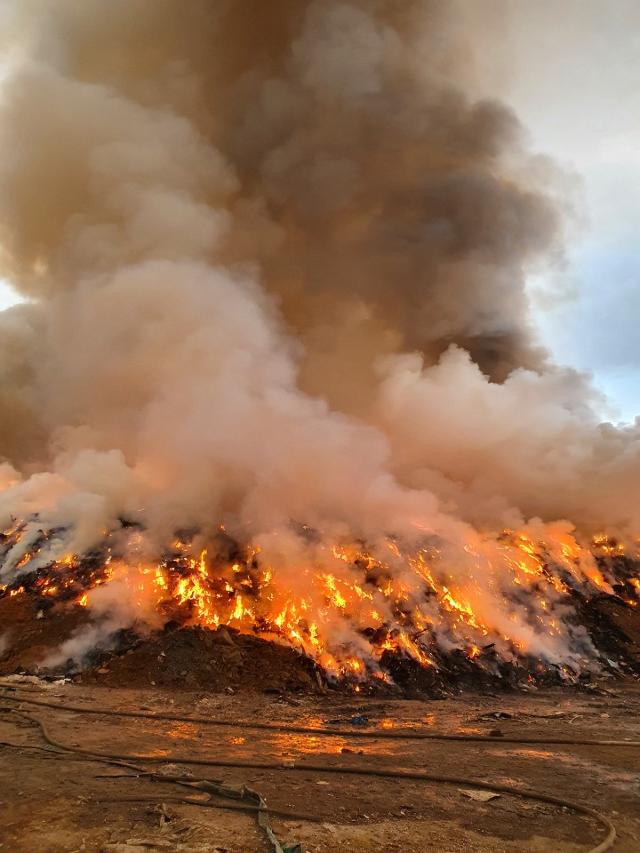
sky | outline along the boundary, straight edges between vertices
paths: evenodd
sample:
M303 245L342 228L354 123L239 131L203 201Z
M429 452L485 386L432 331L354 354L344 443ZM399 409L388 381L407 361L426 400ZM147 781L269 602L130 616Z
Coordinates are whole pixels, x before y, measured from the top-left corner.
M619 418L630 422L640 411L640 231L640 4L635 0L561 0L537 0L528 7L526 16L514 14L508 39L510 53L505 64L511 71L505 83L506 95L529 132L535 149L551 155L573 180L573 204L577 219L567 239L567 268L543 281L532 280L535 320L544 342L560 362L592 371L595 381L613 401ZM523 0L513 0L508 5L521 10ZM545 298L535 298L541 287Z
M16 292L11 286L0 279L0 310L3 310L17 303L20 299L19 295Z
M486 61L499 81L500 94L511 104L527 128L533 148L552 157L570 179L574 217L568 238L564 269L531 279L534 320L542 340L558 362L592 372L596 385L605 391L613 405L613 420L631 421L640 411L640 232L640 4L635 0L561 0L535 0L500 0L511 14L500 34L505 41L499 73L493 56ZM0 311L19 299L9 285L0 281Z

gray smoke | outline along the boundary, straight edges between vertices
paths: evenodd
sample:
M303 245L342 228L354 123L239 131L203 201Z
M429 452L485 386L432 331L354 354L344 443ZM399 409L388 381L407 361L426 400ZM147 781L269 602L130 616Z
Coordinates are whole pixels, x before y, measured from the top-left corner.
M468 545L509 525L526 524L550 537L559 518L587 532L604 525L624 534L638 524L638 427L621 430L599 425L588 379L550 364L531 328L525 285L527 273L561 257L561 208L548 164L527 152L518 118L498 101L467 95L474 68L463 5L427 0L147 0L22 0L2 5L3 40L8 56L0 110L1 272L32 301L0 315L0 451L4 457L0 520L39 512L39 525L66 525L73 533L53 543L49 556L88 549L123 516L143 520L147 533L135 559L157 555L180 526L213 531L221 521L238 539L256 542L281 573L283 588L297 589L300 563L324 559L290 529L293 518L321 531L325 542L358 537L374 543L390 531L412 544L426 529L451 545L447 571L471 578ZM482 608L494 624L519 625L487 581ZM558 655L559 641L531 636L523 616L522 636L541 653ZM15 572L19 550L2 571ZM498 554L486 577L501 572Z

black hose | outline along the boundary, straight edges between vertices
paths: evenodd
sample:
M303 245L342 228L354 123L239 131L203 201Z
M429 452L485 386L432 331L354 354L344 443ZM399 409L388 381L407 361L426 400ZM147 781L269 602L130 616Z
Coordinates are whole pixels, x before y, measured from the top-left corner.
M336 737L367 738L402 740L437 740L481 743L488 745L511 743L534 745L538 744L599 746L612 747L640 747L640 740L618 740L506 736L494 737L482 735L450 734L409 730L396 731L336 729L290 725L286 723L267 723L251 721L229 721L200 716L189 716L139 711L129 711L63 704L26 698L19 695L0 694L0 699L6 699L56 710L76 713L190 723L221 727L228 727Z
M422 771L412 771L401 768L385 769L371 769L348 765L339 767L323 764L285 764L274 762L236 761L220 759L200 759L182 755L160 756L142 756L125 753L106 753L68 745L54 738L49 732L45 723L37 717L18 711L20 715L35 722L39 727L45 741L56 748L86 756L90 759L100 759L133 762L161 762L216 767L326 773L403 780L413 780L441 784L470 786L478 789L501 793L567 808L596 820L608 833L603 842L590 849L587 853L603 853L611 848L616 838L616 830L610 820L604 815L591 808L575 802L548 794L506 785L498 785L464 777L429 774Z

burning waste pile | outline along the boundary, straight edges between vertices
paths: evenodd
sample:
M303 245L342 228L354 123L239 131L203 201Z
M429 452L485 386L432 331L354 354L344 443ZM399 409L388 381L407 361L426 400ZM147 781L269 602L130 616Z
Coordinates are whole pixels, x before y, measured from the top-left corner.
M31 0L6 11L1 23L7 50L0 107L1 272L27 300L0 314L0 631L0 669L15 667L15 649L67 613L66 633L40 640L33 667L77 671L159 639L162 631L210 630L258 661L267 647L304 659L312 681L342 683L355 689L434 688L445 683L578 681L604 671L623 673L638 667L633 624L640 595L640 427L599 423L602 401L586 376L556 365L535 341L525 284L528 272L562 260L563 181L549 162L528 152L518 119L487 90L466 40L471 32L480 47L491 37L490 8L476 21L470 5L428 0L246 0L235 2L157 0Z
M262 563L259 547L241 547L221 530L198 557L190 556L195 535L181 535L156 562L132 564L138 526L126 523L90 552L51 560L57 541L64 541L65 530L41 531L33 539L24 523L2 534L3 564L16 564L12 581L0 589L0 599L29 599L29 608L44 620L60 609L87 610L90 618L41 663L53 673L69 673L104 662L138 646L154 628L177 631L183 625L215 630L222 626L292 647L319 667L301 665L314 679L297 676L290 682L298 687L323 688L326 680L358 691L401 688L407 691L439 692L443 687L497 683L514 687L557 682L574 683L604 671L617 674L638 672L638 649L612 616L637 607L640 590L637 562L626 557L622 546L601 536L592 541L593 552L581 548L571 535L560 535L557 542L535 544L526 534L506 531L489 548L509 569L511 576L489 579L487 566L479 578L469 578L463 588L444 568L435 542L406 554L392 537L386 538L380 557L361 546L333 545L328 553L318 535L308 529L298 531L315 557L300 565L307 589L299 598L277 582L277 568ZM501 595L504 609L512 614L512 627L496 628L487 618L493 596ZM248 649L260 667L266 649L258 644ZM479 582L494 583L488 608ZM124 620L119 612L123 603L141 616ZM226 629L214 641L234 646ZM558 640L567 647L564 657L552 651ZM615 605L613 613L602 609L602 602ZM199 685L199 679L186 678L185 685ZM160 671L159 683L172 679ZM167 652L158 646L160 664ZM21 546L22 538L32 539L31 545ZM136 681L135 664L128 680Z

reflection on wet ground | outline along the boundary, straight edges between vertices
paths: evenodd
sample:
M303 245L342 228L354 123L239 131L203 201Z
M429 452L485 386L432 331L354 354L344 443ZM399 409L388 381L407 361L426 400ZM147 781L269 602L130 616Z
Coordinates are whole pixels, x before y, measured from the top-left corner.
M422 723L415 723L411 721L388 718L384 718L377 722L377 727L384 729L418 729L422 728Z
M169 757L172 751L156 747L145 751L136 750L135 754L140 757L147 758L160 758Z
M166 736L172 739L179 740L189 740L198 736L199 732L197 727L193 724L181 722L175 722L164 732Z
M563 765L568 768L586 771L593 777L598 777L599 780L623 789L628 792L630 784L638 789L635 793L640 793L640 773L636 773L613 768L600 762L588 759L583 759L573 753L532 748L520 748L507 750L495 750L494 755L499 756L518 757L540 761L551 762L554 766Z
M328 735L272 730L247 731L239 734L231 722L229 729L174 721L148 720L142 729L129 722L118 722L118 736L129 741L128 749L143 757L170 757L174 754L188 755L216 754L242 760L257 757L266 760L292 760L308 756L328 756L342 754L401 757L416 748L416 742L384 739L384 733L396 729L408 730L418 728L414 723L386 719L366 727L367 738L358 737L362 729L354 729L356 736L333 734L328 726ZM321 718L309 717L292 721L292 725L320 727L325 723ZM170 746L161 748L155 746L160 742Z
M440 742L385 739L385 734L418 731L487 736L494 728L509 736L568 736L575 737L598 738L605 724L608 737L614 737L619 726L623 737L633 736L635 715L629 713L629 696L619 708L609 703L605 714L600 701L582 696L563 698L561 711L555 697L535 697L516 706L500 697L457 698L449 704L402 701L369 702L365 705L315 698L275 699L259 697L205 697L163 700L147 693L143 698L133 692L127 696L119 692L117 707L123 710L142 710L198 716L227 722L229 727L215 727L197 722L152 720L119 722L119 734L129 750L148 757L167 758L177 754L198 756L209 755L238 760L291 761L345 755L391 758L406 765L425 766L434 761L442 767L452 748ZM570 774L589 775L597 782L612 785L636 796L640 792L634 765L616 753L617 769L609 765L607 754L595 753L594 760L587 760L570 749L541 746L501 746L498 738L481 750L485 764L508 761L515 770L518 764L524 779L536 766L547 772L561 767ZM323 729L328 734L242 729L243 721ZM476 753L475 747L455 751L462 763ZM350 734L333 735L334 730L354 731ZM507 767L494 767L497 774ZM61 726L69 717L60 717ZM572 725L579 716L580 726Z
M520 749L514 749L504 750L496 749L494 754L499 755L516 755L543 760L547 760L552 758L555 756L559 756L562 754L551 751L538 748L522 748Z
M200 717L200 721L77 715L48 708L33 711L60 741L103 752L132 753L156 759L160 774L183 773L197 779L218 778L231 785L249 785L260 792L272 808L314 815L314 821L273 822L277 835L301 842L307 850L373 850L386 851L461 850L505 851L584 850L603 837L595 825L572 812L505 794L487 803L466 796L475 780L561 796L597 809L612 818L618 831L620 853L640 851L638 751L625 747L503 743L497 735L486 745L396 738L414 732L487 736L498 728L505 737L562 738L637 738L640 715L640 689L631 684L613 704L612 697L538 692L527 697L509 695L457 696L448 701L342 699L332 696L239 694L215 695L154 691L108 691L75 686L42 695L64 704L164 715ZM158 826L158 809L143 803L105 805L111 796L169 797L172 789L80 762L40 762L40 752L16 752L14 766L22 774L15 788L27 794L7 803L5 825L23 798L39 820L63 813L69 802L79 811L70 813L83 832L90 819L100 831L109 824L108 842L150 837ZM180 849L166 840L174 825L203 826L207 834L201 849L211 849L211 841L237 853L256 850L252 817L175 805L176 820L158 836L158 847ZM435 785L354 774L333 777L324 772L328 767L370 770L401 768L467 780L465 784ZM176 757L278 765L274 768L181 766ZM244 728L244 723L306 727L326 730L313 733ZM44 789L45 773L66 781L52 807L51 785ZM39 746L39 732L26 727L9 735ZM65 849L80 849L80 837L72 844L65 835ZM293 764L299 772L285 772ZM44 849L33 845L20 850Z
M294 715L294 719L286 722L296 725L311 727L323 727L327 721L324 718L320 716L302 713Z
M442 749L447 746L437 741L401 741L384 738L384 733L398 729L411 730L424 726L424 722L397 720L386 717L378 721L372 721L366 730L372 738L279 731L239 732L179 722L149 722L142 734L127 725L118 734L132 737L131 750L144 757L172 759L175 754L200 756L213 755L222 759L295 762L313 757L320 760L341 755L365 756L384 758L405 764L426 767L435 761L436 767L442 759ZM484 754L488 761L503 760L522 768L521 779L528 776L527 765L531 762L551 768L563 767L625 791L640 793L640 774L607 765L604 756L602 762L584 759L572 752L535 746L503 747L497 739ZM321 726L324 720L308 715L289 722L293 725ZM486 731L478 727L460 726L456 731L482 735ZM501 780L497 766L494 781Z
M143 755L162 757L171 754L172 750L156 750L152 744L158 740L180 741L180 754L190 753L189 742L197 747L198 752L221 751L225 754L241 759L259 755L266 760L291 760L305 756L325 756L351 753L360 755L401 757L409 752L415 753L418 744L414 742L383 738L386 732L394 730L418 731L425 726L423 722L406 721L384 718L368 725L366 729L354 727L354 737L334 734L327 725L327 735L273 730L248 731L243 735L233 731L233 722L228 730L180 722L149 721L142 732L136 732L136 753ZM325 727L325 722L322 718L306 716L290 721L294 726ZM147 737L150 741L147 753L140 751L145 748ZM340 728L350 728L345 724L341 724ZM360 737L365 732L369 737Z
M397 730L419 730L425 726L425 716L418 720L405 720L386 717L368 723L366 727L353 727L357 736L366 731L370 737L313 734L272 730L248 731L240 735L231 722L228 730L181 722L149 721L142 733L125 724L120 733L135 738L135 752L141 756L170 759L175 753L195 755L212 754L237 760L294 761L312 756L319 758L344 754L391 757L401 762L420 763L427 759L429 753L439 742L384 739L385 732ZM530 761L590 774L595 780L624 789L629 793L640 793L640 774L582 758L574 752L542 746L502 747L498 739L482 751L487 760L505 759L511 762L518 759L524 762L523 770ZM331 728L322 717L302 714L286 722L294 726L326 727L329 733ZM461 733L486 734L488 728L468 725L450 725L445 728ZM180 741L179 748L159 748L155 743ZM435 720L435 714L427 716L430 726ZM339 728L349 728L346 723L341 722ZM504 777L504 783L517 781Z
M276 757L291 759L297 756L338 754L351 752L368 755L398 755L397 742L389 741L353 739L342 737L311 736L298 733L278 733L262 746Z

